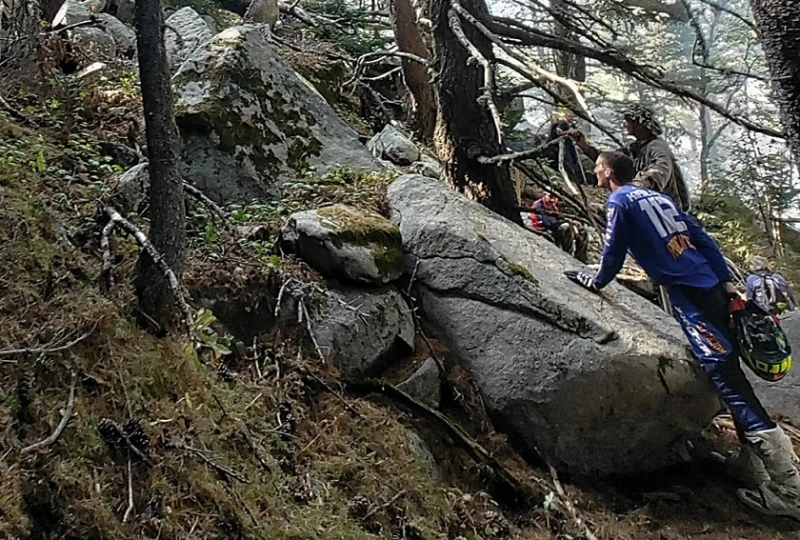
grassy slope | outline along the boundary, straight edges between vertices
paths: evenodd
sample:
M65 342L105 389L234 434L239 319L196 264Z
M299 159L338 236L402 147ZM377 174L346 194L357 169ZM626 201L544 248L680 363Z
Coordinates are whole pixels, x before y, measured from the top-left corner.
M427 538L577 538L572 522L550 508L505 515L481 489L479 471L442 434L379 398L344 396L357 415L303 374L316 364L300 343L278 333L265 340L288 360L278 378L270 367L274 354L260 364L265 378L256 377L249 365L242 365L231 383L217 376L218 359L189 360L181 335L157 339L136 327L128 277L138 252L130 240L116 236L112 244L117 259L117 285L103 295L97 281L102 266L97 250L96 200L107 193L112 170L100 157L94 137L111 137L131 111L122 107L98 120L63 123L75 113L42 114L47 128L30 131L0 117L0 348L28 347L92 330L88 338L64 353L5 357L18 363L0 362L0 538ZM709 471L693 470L634 486L609 483L569 487L600 538L790 538L794 532L785 522L765 522L742 513L731 495L731 486ZM364 201L379 207L384 204L374 183L343 175L326 183L290 185L290 197L280 204L234 211L242 221L279 219L292 210L335 200ZM128 455L110 450L96 429L102 417L122 423L131 418L141 421L150 438L151 466L132 460L133 511L123 523L128 503ZM193 206L191 228L193 240L186 281L232 282L230 266L209 257L210 252L221 253L219 234ZM524 464L500 439L481 432L473 422L472 430L521 478L527 479L545 496L552 488L546 475ZM415 424L430 442L446 473L445 482L433 484L418 457L409 450L404 426ZM79 373L74 413L60 438L46 450L22 456L18 449L48 436L62 416L72 369ZM481 407L477 398L469 399L470 381L456 381L466 398L453 408L463 411ZM651 501L643 492L657 490L681 493L678 502ZM251 263L268 275L269 256L254 247ZM216 465L229 468L248 482L237 481L184 446L198 449Z
M102 295L96 281L101 269L92 217L101 182L80 173L67 183L59 172L75 157L55 134L21 130L2 117L0 155L16 157L0 162L0 285L2 289L0 347L24 347L49 342L56 336L95 329L87 339L61 354L11 356L0 368L0 537L67 538L186 538L191 534L205 538L372 538L368 531L419 531L426 538L443 538L459 521L453 507L462 499L459 490L433 486L418 458L411 452L397 411L362 399L350 402L362 417L347 413L340 401L320 392L294 369L256 382L246 371L232 382L223 382L210 367L188 359L180 335L159 340L141 331L132 321L132 300L126 277L137 251L127 239L114 240L114 251L123 255L117 285L109 295ZM121 521L127 507L127 461L124 454L115 456L101 439L95 426L106 417L121 423L132 417L141 420L151 439L152 467L135 461L132 466L134 510L127 524ZM17 449L48 436L61 417L72 369L80 373L73 417L57 442L42 452L22 456ZM395 504L374 513L364 528L358 518L358 504L349 515L348 501L361 494L366 508L389 500L402 489L407 493ZM180 445L201 449L209 458L242 474L250 483L232 480ZM87 249L76 249L62 235L64 229L83 230ZM276 425L278 411L291 411L292 420L279 430ZM305 362L291 343L274 343L292 353L293 363Z

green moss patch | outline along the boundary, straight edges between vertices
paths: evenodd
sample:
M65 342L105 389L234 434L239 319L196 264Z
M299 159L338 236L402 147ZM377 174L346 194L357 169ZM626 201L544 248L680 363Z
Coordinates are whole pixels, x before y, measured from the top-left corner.
M401 234L397 226L385 218L373 212L359 211L343 205L336 205L317 210L318 214L333 225L333 242L339 246L346 243L367 248L372 255L378 270L383 274L391 274L402 268L404 259Z

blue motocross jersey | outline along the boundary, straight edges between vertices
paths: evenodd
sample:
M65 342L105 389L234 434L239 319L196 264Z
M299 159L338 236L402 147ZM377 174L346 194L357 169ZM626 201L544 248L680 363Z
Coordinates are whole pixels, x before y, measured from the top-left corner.
M595 286L601 288L608 284L620 270L628 251L655 284L664 286L681 285L707 289L721 282L731 281L731 276L724 259L716 244L692 218L680 210L668 196L652 190L632 185L627 185L611 193L607 202L607 226L601 266L594 279Z

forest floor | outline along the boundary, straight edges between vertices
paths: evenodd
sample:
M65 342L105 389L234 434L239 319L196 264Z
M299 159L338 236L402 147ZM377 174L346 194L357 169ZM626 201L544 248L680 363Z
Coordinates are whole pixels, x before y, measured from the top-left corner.
M98 206L113 195L113 178L120 170L102 142L123 139L135 101L123 96L115 103L86 92L80 114L55 100L43 106L24 97L14 102L39 128L26 127L0 113L0 404L0 538L223 538L360 539L364 538L489 539L578 539L586 534L563 504L548 470L523 460L502 436L493 432L471 383L436 342L432 346L445 362L456 394L444 400L443 412L487 449L505 468L532 490L531 507L505 505L504 494L487 480L486 470L431 421L380 393L356 393L341 385L305 343L303 327L270 331L234 363L212 350L198 356L187 354L188 341L178 333L159 339L138 328L129 278L140 250L130 238L112 237L115 284L104 287ZM602 481L561 479L579 515L599 539L798 539L800 523L750 514L733 496L736 484L711 464L702 461L644 477ZM189 201L190 246L185 279L190 291L225 283L232 294L256 287L273 302L284 275L311 272L295 260L276 261L268 249L271 238L243 246L230 238L197 201ZM367 200L380 211L387 179L341 174L289 188L281 204L230 209L240 224L262 224L273 235L280 220L293 211L331 200L353 202ZM423 460L410 447L408 428L421 435L437 460L442 479L434 483ZM69 420L59 436L39 450L22 450L53 433L62 418ZM731 442L730 430L723 425L711 434L723 446ZM11 354L8 349L54 349L80 340L61 350ZM422 343L407 369L430 353ZM114 81L115 88L133 88L136 80ZM220 345L230 345L225 336L210 331ZM71 385L75 399L67 406Z

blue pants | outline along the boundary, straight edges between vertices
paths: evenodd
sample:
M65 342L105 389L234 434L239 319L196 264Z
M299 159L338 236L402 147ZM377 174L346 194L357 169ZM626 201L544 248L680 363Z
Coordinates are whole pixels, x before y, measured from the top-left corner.
M680 324L690 343L694 354L710 377L718 395L730 410L738 431L742 432L756 432L771 429L775 427L767 412L756 396L751 385L744 375L740 363L734 331L730 325L730 316L728 310L729 298L721 284L709 289L702 289L675 285L666 288L672 305L673 315Z

